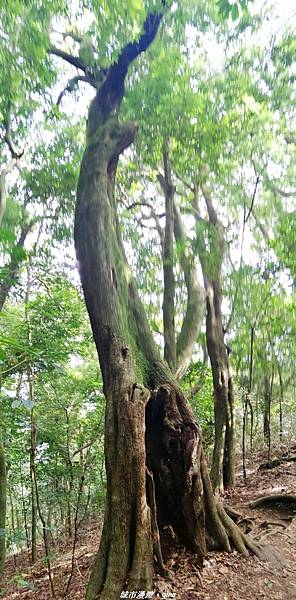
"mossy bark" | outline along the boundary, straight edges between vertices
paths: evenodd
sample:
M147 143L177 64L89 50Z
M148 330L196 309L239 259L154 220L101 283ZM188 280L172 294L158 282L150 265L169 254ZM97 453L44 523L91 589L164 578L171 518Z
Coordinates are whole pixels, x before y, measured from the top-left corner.
M200 257L206 294L206 338L208 354L210 359L213 380L214 396L215 438L211 473L211 477L214 490L223 490L233 486L235 482L235 463L236 459L235 444L234 390L229 361L228 350L224 340L224 331L222 313L222 284L221 280L222 266L225 249L224 229L222 224L219 220L212 200L211 191L204 181L201 186L207 209L209 219L206 223L207 227L203 232L201 238L207 232L208 240L210 247L210 252L208 252L204 239L199 239Z
M207 346L210 359L213 378L214 394L215 436L211 476L214 489L218 489L222 491L234 485L235 477L235 450L234 427L234 394L232 377L230 371L227 350L225 346L221 310L222 295L219 281L210 282L206 279L207 303L206 330Z
M163 188L165 199L165 225L163 245L163 320L164 346L164 357L172 371L175 372L176 366L176 351L175 328L175 284L174 261L174 187L172 183L171 170L169 155L169 139L165 138L163 144L163 167L164 171Z
M197 269L187 248L188 240L183 224L180 212L175 204L174 209L174 234L176 242L181 248L179 254L179 260L184 275L184 279L187 293L187 301L186 310L179 335L178 335L176 348L177 356L177 364L176 375L178 380L182 379L187 370L190 363L195 345L202 326L205 310L205 295L203 287L199 284Z
M160 358L126 259L118 225L114 192L115 168L117 163L119 148L123 149L136 133L133 125L121 125L112 118L101 130L101 138L87 146L83 160L78 188L75 226L75 242L82 284L102 371L106 401L105 446L107 486L105 519L99 552L95 560L86 595L87 600L102 599L115 600L123 589L152 589L153 554L161 567L161 552L157 546L157 529L165 523L170 523L184 544L198 555L201 563L208 548L217 547L230 551L230 537L234 545L247 551L238 528L233 524L234 534L214 497L202 449L202 437L191 408L168 367ZM155 491L155 504L147 499L146 484L147 468L153 479Z
M145 406L149 395L146 389L139 384L141 367L137 363L134 341L129 331L128 291L131 275L119 242L120 234L117 220L114 193L114 177L119 154L133 139L136 129L134 124L122 125L112 116L99 122L99 113L94 110L97 97L89 110L89 128L96 131L96 139L92 136L86 150L82 163L77 196L77 205L75 223L75 242L82 284L102 371L106 401L106 424L105 447L107 482L107 490L105 520L100 549L98 567L93 570L86 596L89 600L101 592L101 598L116 599L121 589L127 586L131 589L152 589L152 561L151 516L146 497ZM93 120L98 120L95 128Z
M134 123L120 124L118 113L124 90L124 80L130 61L151 43L159 22L157 15L147 17L143 35L137 44L128 44L107 74L90 107L88 118L88 142L82 161L78 186L75 219L75 245L81 281L100 363L106 400L105 453L107 484L105 517L99 550L94 563L86 594L86 600L116 600L122 590L152 590L153 557L163 571L158 528L165 522L169 522L186 545L197 553L201 563L208 547L217 547L230 551L230 536L235 546L241 545L247 553L238 528L232 524L237 535L229 535L230 528L214 497L203 452L201 434L189 404L184 396L166 362L161 360L156 346L125 255L118 222L114 189L117 163L120 155L132 142L136 133L136 127Z

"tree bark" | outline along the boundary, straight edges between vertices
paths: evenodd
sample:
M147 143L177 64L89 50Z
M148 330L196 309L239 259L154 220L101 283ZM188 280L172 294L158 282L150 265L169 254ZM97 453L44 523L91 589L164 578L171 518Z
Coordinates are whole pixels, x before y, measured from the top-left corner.
M233 382L229 362L228 351L224 339L224 331L221 306L223 297L222 292L221 273L225 244L223 226L220 222L213 204L211 191L204 181L201 186L207 209L208 215L207 229L203 235L207 234L210 250L206 249L205 239L199 240L200 250L200 260L202 268L206 293L206 333L207 347L211 365L213 379L214 397L215 436L211 476L214 492L218 489L222 492L223 490L233 486L235 482L235 436L234 413L234 393Z
M36 562L37 556L37 510L36 495L34 477L35 462L36 450L36 440L37 430L34 413L34 408L31 411L31 436L30 459L30 471L31 493L31 560L33 564Z
M283 413L284 393L284 388L282 374L282 370L279 361L277 361L279 380L280 387L279 414L279 435L280 441L282 441L283 435Z
M13 255L8 265L3 268L4 277L0 285L0 311L1 311L11 289L16 282L19 272L22 260L17 253L15 256ZM24 248L26 238L28 234L32 228L32 223L22 226L20 235L15 248L19 251L19 250Z
M0 579L3 574L4 570L6 553L6 538L5 534L6 528L6 494L7 490L6 469L6 464L4 448L1 430L0 431Z
M187 303L186 310L181 329L177 339L176 351L177 353L177 362L176 375L178 380L182 379L190 363L195 344L198 336L200 332L203 321L205 309L205 295L203 287L199 283L196 267L186 248L187 238L179 211L175 204L174 209L174 235L177 244L181 244L181 248L179 258L180 264L183 271L187 294Z
M197 272L194 262L188 253L187 242L188 242L181 216L175 202L175 189L172 182L171 168L168 142L165 142L163 152L164 174L157 175L165 197L165 212L166 218L165 237L160 227L159 235L161 239L164 277L163 312L165 350L164 355L172 371L178 380L182 379L188 369L196 341L202 325L205 305L205 296L204 291L198 280ZM177 256L184 275L184 279L187 292L187 305L181 328L176 341L175 320L175 304L174 300L175 286L175 281L173 265L173 234L177 245Z
M119 123L118 112L124 92L124 82L129 62L147 47L147 32L144 25L144 33L137 45L127 45L116 63L110 67L104 83L91 104L88 117L88 142L82 161L77 192L74 235L76 251L83 291L101 367L106 405L105 430L105 456L107 483L105 518L99 551L94 562L86 594L86 600L117 600L121 590L152 590L153 556L161 569L162 563L158 529L165 522L169 522L186 545L197 553L201 561L208 547L217 547L230 551L230 541L246 556L249 547L257 554L258 548L245 537L217 503L213 493L203 452L201 435L190 406L165 362L161 360L156 346L125 255L117 215L114 185L117 165L120 154L133 142L137 127L132 123ZM150 44L158 27L156 15L148 16ZM125 54L133 57L128 62ZM151 36L153 22L155 29Z
M271 398L272 390L272 385L270 381L268 375L264 379L264 404L263 425L264 441L268 449L268 460L270 455L271 442L270 421Z
M175 372L176 366L176 350L175 327L175 286L174 263L173 259L174 249L174 187L172 183L171 168L169 156L169 140L165 137L163 145L163 164L164 170L163 187L165 198L165 227L163 249L163 277L164 281L163 304L163 320L164 342L164 357L168 364L172 372Z

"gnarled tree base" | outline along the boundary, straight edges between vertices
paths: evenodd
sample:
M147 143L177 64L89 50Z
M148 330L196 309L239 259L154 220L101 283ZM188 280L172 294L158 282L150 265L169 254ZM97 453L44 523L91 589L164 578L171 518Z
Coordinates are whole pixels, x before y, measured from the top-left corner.
M181 542L197 555L201 567L207 551L213 549L230 552L233 546L245 557L252 553L264 559L264 552L258 543L245 535L228 515L214 495L202 446L201 434L187 401L179 389L169 384L162 384L151 395L146 406L146 492L143 497L143 459L134 464L136 455L143 457L140 441L142 435L144 448L144 420L143 401L139 412L135 407L145 395L145 391L136 389L135 403L131 408L128 394L119 409L121 420L127 413L130 431L134 430L134 437L127 442L127 430L120 426L121 421L117 419L118 437L114 439L114 426L111 415L107 414L109 429L106 440L108 491L104 525L100 547L93 568L87 592L86 599L117 600L123 589L134 591L143 589L152 590L153 556L161 574L167 575L161 552L159 528L168 524L173 528ZM128 490L121 487L127 484L127 473L130 467L130 484ZM121 439L126 444L124 454ZM134 449L128 451L128 444Z

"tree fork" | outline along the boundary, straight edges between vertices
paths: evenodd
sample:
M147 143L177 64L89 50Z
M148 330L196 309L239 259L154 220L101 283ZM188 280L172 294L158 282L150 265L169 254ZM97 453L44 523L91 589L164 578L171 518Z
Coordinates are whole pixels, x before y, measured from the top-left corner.
M155 553L162 567L161 551L157 538L157 529L166 518L187 547L197 553L201 565L210 539L214 541L214 546L229 550L230 525L224 526L212 490L202 449L202 437L190 406L165 362L161 360L126 259L118 222L114 189L117 163L120 155L133 141L136 131L136 124L121 124L117 118L124 91L124 81L129 64L154 40L161 16L149 15L146 21L143 33L138 43L128 44L123 50L117 62L110 67L103 86L98 91L89 109L88 142L82 161L78 184L74 231L76 252L84 295L102 372L106 401L105 440L105 456L107 480L106 509L100 547L94 563L86 594L86 600L116 600L122 589L152 589L153 561L153 536ZM153 497L146 488L146 466L152 474L155 486L155 507Z

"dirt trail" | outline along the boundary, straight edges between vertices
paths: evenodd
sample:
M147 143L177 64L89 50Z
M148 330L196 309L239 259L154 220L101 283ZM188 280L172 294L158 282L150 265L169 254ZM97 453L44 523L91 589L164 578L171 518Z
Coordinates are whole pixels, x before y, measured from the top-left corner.
M296 494L296 462L282 464L270 470L258 469L259 464L264 461L264 455L258 456L248 466L246 486L242 478L239 474L236 489L224 496L224 505L232 508L247 517L240 525L272 550L267 563L254 558L243 559L235 550L232 554L218 553L210 553L206 559L203 571L200 575L194 555L179 547L176 540L170 545L172 532L166 531L167 543L164 553L167 567L173 575L172 580L164 580L156 575L154 598L173 598L180 600L296 600L296 511L277 506L252 510L248 503L261 495L285 493ZM56 549L56 556L53 560L53 573L57 600L64 598L74 600L83 599L90 566L98 546L101 524L96 521L87 525L80 535L75 555L75 571L69 594L63 595L71 568L71 547L65 543ZM46 563L41 559L31 568L27 553L21 553L16 558L16 567L12 558L7 563L5 588L0 594L0 598L7 600L50 600Z

